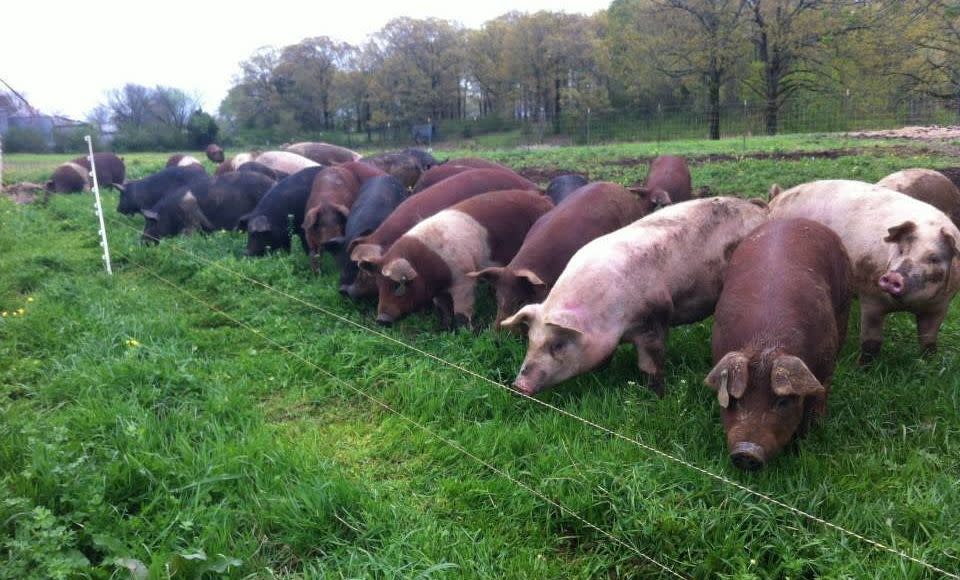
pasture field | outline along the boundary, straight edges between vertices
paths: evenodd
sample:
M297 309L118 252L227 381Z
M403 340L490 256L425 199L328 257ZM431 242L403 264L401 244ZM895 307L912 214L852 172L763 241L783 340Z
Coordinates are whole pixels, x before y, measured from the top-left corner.
M18 206L0 198L0 465L0 578L275 578L653 578L677 576L696 578L935 578L960 571L960 305L954 302L935 356L921 359L911 317L891 316L881 358L869 369L856 366L858 316L852 315L825 421L758 473L740 473L729 463L715 395L701 383L710 368L710 320L670 331L665 398L659 401L642 383L631 348L621 347L609 365L528 400L506 389L523 358L524 341L489 329L495 305L486 290L479 303L479 332L439 332L433 315L416 315L385 330L373 327L375 304L352 304L337 294L332 259L316 277L301 250L254 260L242 257L245 238L236 232L167 240L152 248L139 245L142 218L116 214L116 193L106 193L105 204L115 275L103 274L91 195L55 196L45 205ZM586 172L592 178L631 183L643 177L643 158L662 152L692 156L694 185L721 194L761 197L773 181L788 186L819 177L875 180L900 167L960 167L956 150L906 142L855 141L826 135L728 141L442 153L489 157L540 178L562 169ZM36 180L34 163L55 165L61 158L20 159L7 155L4 181ZM131 179L161 168L166 154L126 155Z

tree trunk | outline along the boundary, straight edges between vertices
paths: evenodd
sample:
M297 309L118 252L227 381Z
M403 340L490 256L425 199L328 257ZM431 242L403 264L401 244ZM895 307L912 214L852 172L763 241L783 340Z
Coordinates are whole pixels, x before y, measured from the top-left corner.
M722 76L715 63L712 64L708 82L709 98L708 110L709 130L709 138L712 140L720 140L720 88Z

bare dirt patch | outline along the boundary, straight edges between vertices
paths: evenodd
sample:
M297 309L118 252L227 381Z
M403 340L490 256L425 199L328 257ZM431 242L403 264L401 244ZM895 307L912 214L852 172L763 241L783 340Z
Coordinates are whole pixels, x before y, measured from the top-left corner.
M44 203L49 199L49 194L44 187L38 184L25 182L10 185L3 188L3 194L9 197L15 204L29 204L37 202Z
M930 126L910 126L897 129L888 130L868 131L853 133L849 133L848 136L854 138L876 138L880 139L897 138L926 141L930 141L953 140L960 139L960 125L941 126L934 125Z

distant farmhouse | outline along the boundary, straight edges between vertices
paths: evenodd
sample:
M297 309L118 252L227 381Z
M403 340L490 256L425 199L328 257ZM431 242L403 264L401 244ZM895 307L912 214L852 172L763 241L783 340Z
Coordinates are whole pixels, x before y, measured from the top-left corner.
M52 148L55 143L55 137L58 133L86 126L88 124L60 115L49 115L43 114L35 109L18 93L11 88L5 91L0 86L0 138L5 139L10 129L19 129L31 131L42 137L48 148Z

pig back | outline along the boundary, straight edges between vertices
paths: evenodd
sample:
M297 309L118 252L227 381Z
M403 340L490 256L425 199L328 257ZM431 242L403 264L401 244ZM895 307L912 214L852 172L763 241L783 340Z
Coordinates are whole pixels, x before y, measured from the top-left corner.
M837 352L845 339L853 286L852 266L838 235L820 223L801 218L771 220L751 232L733 253L723 281L723 289L716 308L713 333L713 352L715 360L748 344L760 351L776 347L805 360L821 383L830 377Z
M620 185L604 182L596 182L580 188L538 220L530 230L522 246L508 267L513 270L527 269L536 273L549 287L556 281L572 256L587 243L627 225L646 215L645 207L639 197Z

